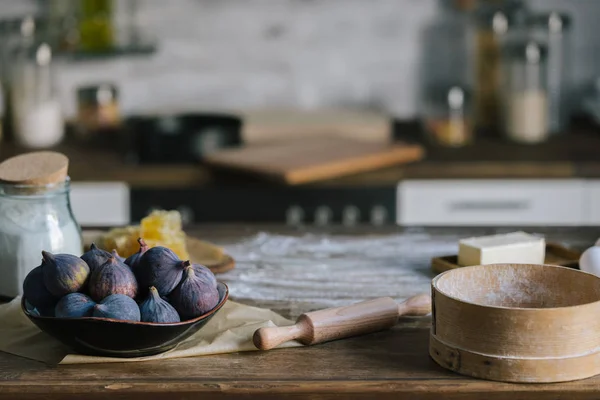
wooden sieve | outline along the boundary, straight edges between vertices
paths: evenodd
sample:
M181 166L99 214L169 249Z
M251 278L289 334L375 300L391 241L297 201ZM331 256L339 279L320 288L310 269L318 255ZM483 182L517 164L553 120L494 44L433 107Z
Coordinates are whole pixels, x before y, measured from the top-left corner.
M432 325L430 335L430 355L440 366L464 375L490 380L513 382L561 382L586 378L600 374L600 277L570 268L551 265L509 264L494 264L459 268L445 272L432 280Z

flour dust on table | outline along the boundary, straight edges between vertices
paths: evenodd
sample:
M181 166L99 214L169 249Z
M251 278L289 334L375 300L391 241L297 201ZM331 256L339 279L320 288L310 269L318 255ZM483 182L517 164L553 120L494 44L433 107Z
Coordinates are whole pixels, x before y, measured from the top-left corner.
M457 252L456 237L434 236L418 231L399 234L375 235L364 236L307 234L294 236L260 233L242 241L223 245L236 260L236 269L221 275L219 279L226 281L231 289L231 296L240 302L264 304L293 319L304 312L330 307L343 306L369 299L390 296L399 302L422 292L429 293L431 280L434 275L430 270L431 257Z

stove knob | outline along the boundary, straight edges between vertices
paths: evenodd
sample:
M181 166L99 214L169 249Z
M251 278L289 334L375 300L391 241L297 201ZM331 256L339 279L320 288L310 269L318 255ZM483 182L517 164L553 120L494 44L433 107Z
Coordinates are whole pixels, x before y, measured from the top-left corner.
M360 218L360 210L355 206L350 205L350 206L345 207L342 214L342 220L343 224L349 226L354 225L358 223Z
M332 210L329 207L325 206L319 206L315 211L315 225L322 226L328 225L331 222L333 214Z
M289 225L297 225L301 224L304 218L304 212L302 208L298 206L291 206L286 212L286 223Z
M380 226L385 224L387 217L387 211L385 207L380 205L376 205L378 206L374 206L371 210L370 216L371 222L373 225Z

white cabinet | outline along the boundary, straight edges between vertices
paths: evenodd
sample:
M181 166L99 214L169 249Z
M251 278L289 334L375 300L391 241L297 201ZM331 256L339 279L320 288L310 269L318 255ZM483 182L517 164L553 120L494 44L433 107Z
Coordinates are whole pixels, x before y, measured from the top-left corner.
M80 225L86 226L105 227L124 225L130 223L130 191L128 185L122 182L71 182L71 204L75 217Z
M586 190L588 201L589 214L588 217L587 225L600 226L600 180L596 179L587 181Z
M586 188L588 183L584 180L575 179L555 180L409 180L401 182L398 187L397 204L397 223L401 225L445 226L522 226L531 225L554 226L573 226L589 224L588 199ZM600 183L597 190L600 197ZM597 213L600 217L600 206Z

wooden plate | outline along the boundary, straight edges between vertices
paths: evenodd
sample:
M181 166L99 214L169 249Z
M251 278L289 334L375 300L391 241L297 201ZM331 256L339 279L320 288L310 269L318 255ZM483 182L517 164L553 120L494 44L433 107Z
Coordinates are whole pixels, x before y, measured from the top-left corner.
M556 243L547 243L546 245L545 264L562 266L579 269L579 264L578 264L581 253L577 251L568 248ZM462 267L457 263L458 257L457 255L448 255L450 256L436 257L431 260L431 267L434 272L438 274L449 270Z
M188 236L186 239L186 246L192 262L206 266L215 274L227 272L235 267L235 260L229 255L225 253L222 248L209 242ZM87 230L83 232L84 246L87 250L92 242L96 241L106 232L97 230ZM111 249L106 249L110 251Z

